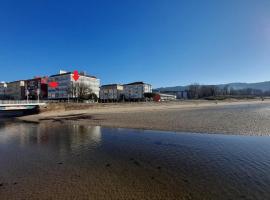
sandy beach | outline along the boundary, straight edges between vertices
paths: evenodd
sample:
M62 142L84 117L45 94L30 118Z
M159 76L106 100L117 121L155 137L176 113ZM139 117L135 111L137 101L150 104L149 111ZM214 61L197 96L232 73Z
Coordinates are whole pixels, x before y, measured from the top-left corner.
M270 101L252 101L191 101L159 103L92 104L52 104L42 109L41 114L25 116L17 119L25 122L13 120L0 123L0 161L2 169L0 173L0 196L4 199L149 199L227 199L269 199L270 190L269 167L270 137L252 137L270 135Z
M75 108L66 108L50 109L50 105L41 113L37 115L25 116L17 119L29 122L41 123L52 122L59 122L64 123L72 121L81 124L86 124L96 126L113 127L160 130L186 132L207 133L235 134L248 135L270 135L270 101L248 100L250 101L222 101L218 102L210 101L189 101L175 102L153 103L136 103L114 104L101 104L93 105L87 108L82 107L78 110Z

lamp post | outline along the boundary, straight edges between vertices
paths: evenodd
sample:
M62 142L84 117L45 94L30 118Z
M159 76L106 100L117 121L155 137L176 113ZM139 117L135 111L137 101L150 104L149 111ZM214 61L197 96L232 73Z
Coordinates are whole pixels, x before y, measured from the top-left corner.
M26 92L27 98L27 105L29 102L29 90L27 88Z
M38 101L39 104L40 96L40 89L38 87L37 91L37 95Z
M7 86L6 82L5 84L4 82L4 99L6 99Z

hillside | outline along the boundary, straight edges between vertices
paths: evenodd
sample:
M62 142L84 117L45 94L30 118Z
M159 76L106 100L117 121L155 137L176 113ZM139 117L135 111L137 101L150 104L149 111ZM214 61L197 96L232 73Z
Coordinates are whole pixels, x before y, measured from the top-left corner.
M270 81L264 81L266 82L250 83L236 83L220 84L216 86L221 87L225 87L223 86L228 85L230 89L231 88L238 90L241 89L245 89L249 88L256 89L264 91L270 91ZM168 91L182 91L188 88L188 86L177 86L173 87L166 87L156 88L155 91L161 91L159 92Z

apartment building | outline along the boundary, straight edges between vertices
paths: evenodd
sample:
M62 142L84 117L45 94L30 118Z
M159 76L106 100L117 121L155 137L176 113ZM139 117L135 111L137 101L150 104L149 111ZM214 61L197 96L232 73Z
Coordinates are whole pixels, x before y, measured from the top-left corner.
M122 100L124 97L124 89L123 85L117 84L111 84L107 85L102 85L100 88L100 93L99 97L102 102L114 102Z
M147 93L152 93L152 86L153 85L142 82L132 82L134 83L125 84L124 87L124 95L126 100L140 100L144 99L144 94Z
M100 80L93 76L86 75L86 73L81 73L79 74L79 78L76 82L73 77L74 76L73 72L69 72L63 71L61 70L59 74L53 75L48 78L48 83L53 82L57 82L58 86L54 88L53 88L49 86L48 89L48 99L62 99L75 98L76 96L76 91L70 92L72 91L70 91L73 85L78 84L82 84L90 88L91 92L96 94L99 98L99 94Z
M6 90L7 84L4 82L0 82L0 99L5 99L6 97Z
M25 98L25 81L21 80L17 81L15 81L7 83L5 93L7 99L14 100L24 100Z
M26 92L25 90L26 97L28 94L28 99L32 100L43 99L47 99L48 95L48 77L35 77L35 78L27 80L25 80L25 86Z

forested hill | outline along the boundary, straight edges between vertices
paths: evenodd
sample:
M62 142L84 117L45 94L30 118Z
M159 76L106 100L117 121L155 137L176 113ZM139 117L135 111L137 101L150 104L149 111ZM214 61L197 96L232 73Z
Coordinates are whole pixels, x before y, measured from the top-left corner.
M245 89L249 88L254 89L262 90L263 92L266 91L270 91L270 81L264 81L266 82L250 83L236 83L220 84L215 86L222 88L227 85L230 88L232 88L236 90ZM167 87L157 88L154 90L162 92L163 91L182 91L188 88L188 86L177 86L173 87Z

